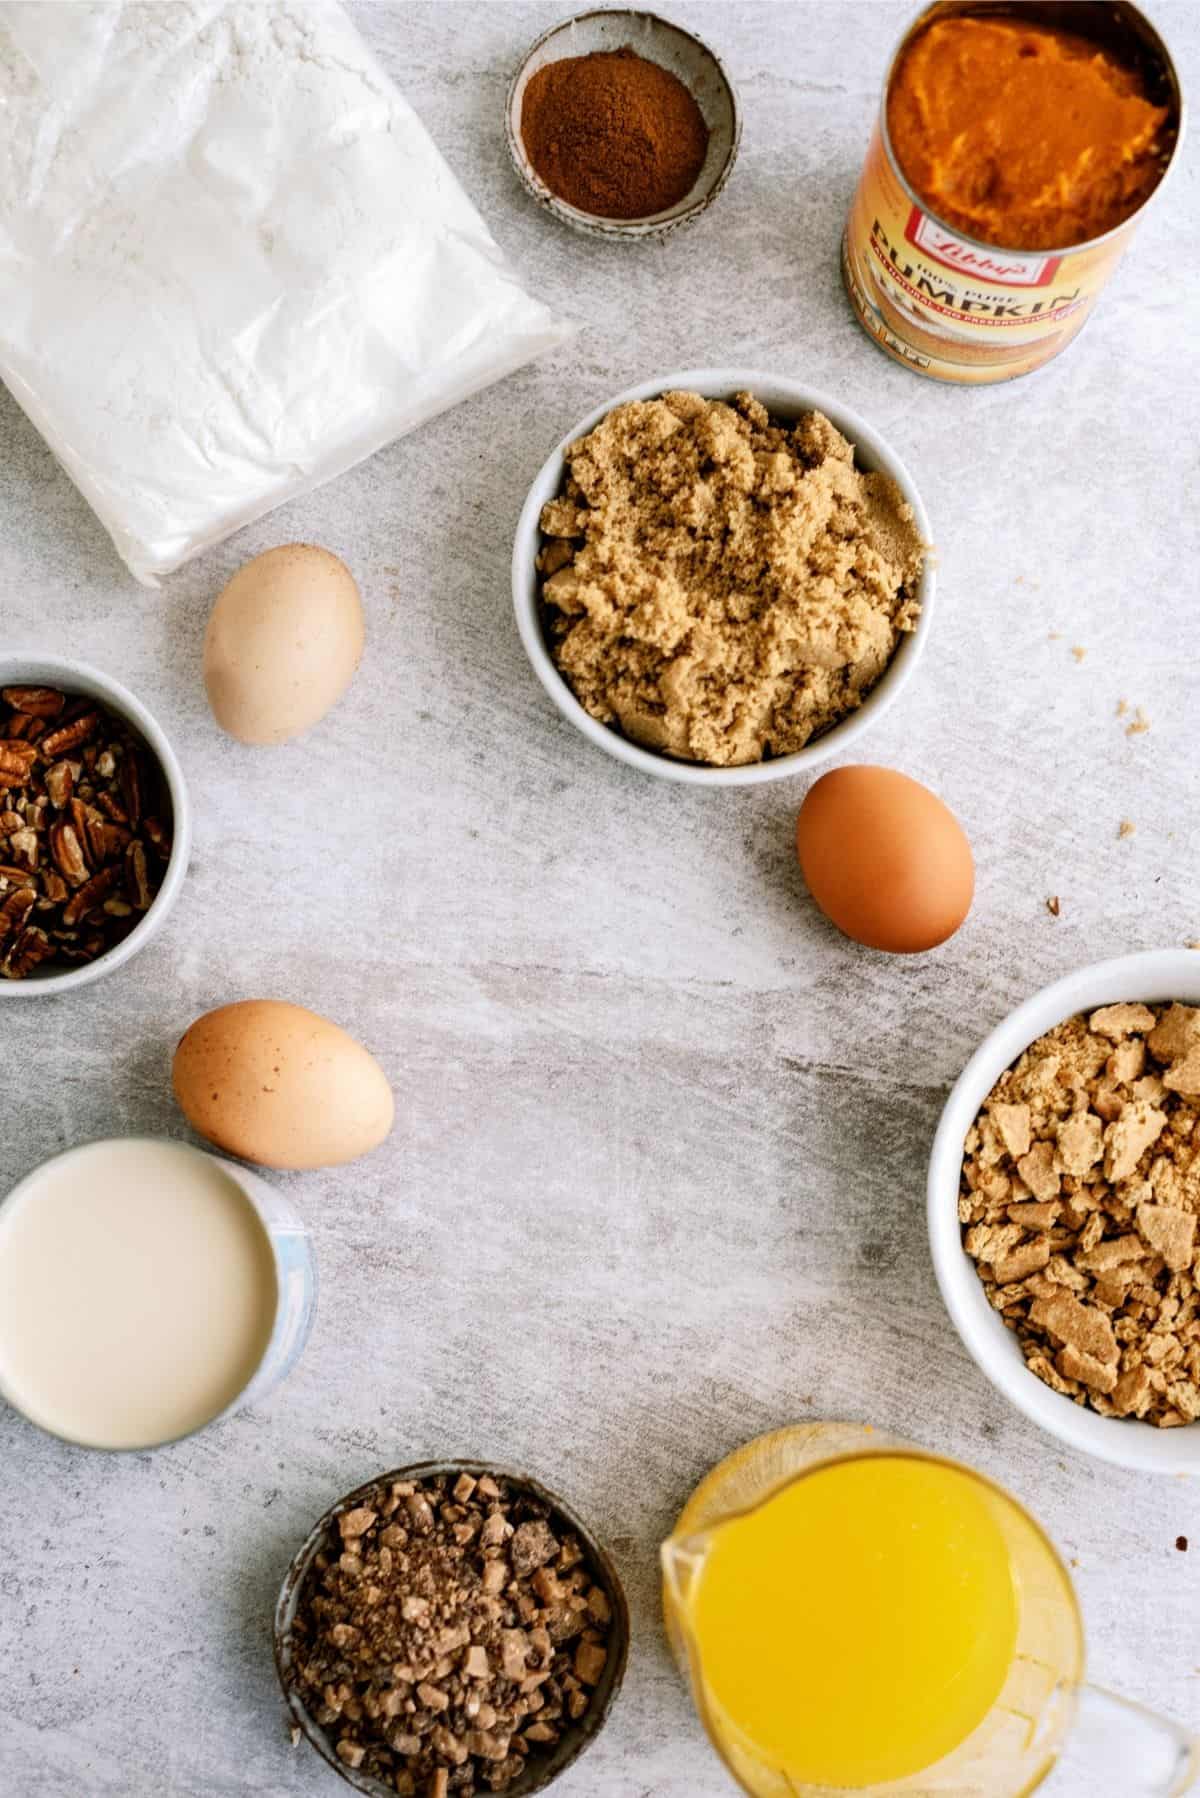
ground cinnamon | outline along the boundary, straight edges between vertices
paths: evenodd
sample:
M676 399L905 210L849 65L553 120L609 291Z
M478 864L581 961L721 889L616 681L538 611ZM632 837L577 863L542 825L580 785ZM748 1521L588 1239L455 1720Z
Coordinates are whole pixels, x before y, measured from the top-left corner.
M522 104L521 133L532 167L553 193L578 209L606 218L631 219L661 213L684 199L704 164L709 133L694 97L676 75L625 46L617 50L567 58L543 66L528 80Z

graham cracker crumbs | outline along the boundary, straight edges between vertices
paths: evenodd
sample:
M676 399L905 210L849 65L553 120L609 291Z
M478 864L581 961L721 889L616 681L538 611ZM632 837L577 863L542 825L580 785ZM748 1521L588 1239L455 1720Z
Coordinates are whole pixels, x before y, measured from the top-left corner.
M1046 905L1048 910L1054 917L1058 917L1061 912L1061 903L1059 897L1056 895L1046 899Z
M1066 1021L1033 1043L997 1083L966 1138L959 1207L965 1250L975 1261L989 1299L1018 1338L1028 1367L1051 1388L1109 1417L1138 1418L1162 1428L1200 1421L1200 1007L1120 1002Z
M289 1735L291 1746L294 1748L299 1746L302 1738L302 1733L298 1725L293 1724L290 1729Z
M1194 939L1185 942L1184 946L1191 950L1200 950L1200 939Z
M1116 714L1118 718L1126 716L1129 711L1129 702L1124 698L1120 698L1117 703Z
M1087 648L1081 645L1074 645L1071 650L1071 654L1078 663L1082 663L1085 659L1087 654Z
M1123 840L1133 836L1136 832L1136 825L1132 820L1126 819L1122 819L1118 829L1118 839Z
M566 452L566 489L542 509L541 592L550 653L580 702L596 720L665 755L716 766L742 765L795 752L860 706L919 617L917 588L927 552L910 509L890 477L856 468L853 447L821 413L780 424L747 392L727 403L688 392L669 392L660 398L620 405Z
M566 1731L585 1716L607 1664L614 1607L578 1539L546 1504L502 1478L464 1474L380 1483L364 1503L341 1511L303 1581L292 1627L290 1682L316 1724L327 1732L338 1760L405 1798L469 1798L481 1792L503 1792L552 1754Z
M1132 737L1147 733L1151 727L1150 720L1140 705L1136 710L1133 719L1126 728L1126 737Z

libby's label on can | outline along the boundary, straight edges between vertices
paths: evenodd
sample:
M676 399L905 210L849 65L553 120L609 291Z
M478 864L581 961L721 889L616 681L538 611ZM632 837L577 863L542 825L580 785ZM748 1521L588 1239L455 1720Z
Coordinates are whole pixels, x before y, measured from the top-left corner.
M922 209L899 178L877 122L848 219L843 245L843 272L849 296L860 322L887 352L933 378L967 384L992 382L1028 373L1060 353L1082 327L1097 296L1109 278L1131 236L1134 219L1096 243L1064 252L1009 252L963 238Z

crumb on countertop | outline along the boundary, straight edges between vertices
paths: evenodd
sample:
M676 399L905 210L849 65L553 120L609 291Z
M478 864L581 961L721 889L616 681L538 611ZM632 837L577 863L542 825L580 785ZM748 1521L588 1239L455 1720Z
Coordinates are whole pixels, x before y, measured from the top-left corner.
M1133 719L1126 728L1126 736L1131 737L1145 733L1150 730L1150 721L1142 707L1138 705Z
M1047 910L1055 917L1059 917L1061 910L1061 905L1060 898L1056 895L1049 897L1046 901Z
M1121 820L1118 831L1118 838L1123 840L1134 835L1136 831L1136 824L1131 820L1127 818Z
M1071 650L1071 654L1078 663L1082 663L1085 659L1087 654L1087 650L1085 646L1079 645L1074 645Z

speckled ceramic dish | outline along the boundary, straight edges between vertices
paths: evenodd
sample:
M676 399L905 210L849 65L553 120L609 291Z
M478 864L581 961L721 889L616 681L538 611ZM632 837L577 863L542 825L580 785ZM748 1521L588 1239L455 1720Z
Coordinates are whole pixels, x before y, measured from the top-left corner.
M604 1726L621 1687L628 1651L630 1627L626 1598L612 1561L594 1534L565 1502L530 1477L489 1463L466 1460L448 1460L411 1465L386 1472L345 1496L319 1520L289 1565L274 1615L275 1663L293 1720L322 1759L354 1789L370 1798L395 1798L394 1787L348 1766L337 1757L329 1733L309 1715L292 1673L291 1631L303 1585L312 1562L344 1512L365 1504L394 1480L419 1481L442 1475L491 1475L539 1501L579 1539L592 1570L611 1601L612 1619L607 1663L589 1707L577 1723L568 1725L551 1753L530 1763L524 1773L505 1789L506 1798L530 1798L543 1791L588 1749Z
M654 14L638 10L596 10L574 16L544 33L531 48L511 83L506 106L506 136L513 163L526 189L548 212L575 230L609 239L634 240L668 233L704 213L724 188L736 160L741 134L741 116L736 90L720 59L696 36ZM534 171L521 139L521 115L524 92L530 78L545 65L570 57L627 47L678 76L694 96L710 132L706 161L691 189L675 206L657 214L635 219L611 219L582 211L556 196Z

